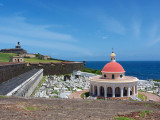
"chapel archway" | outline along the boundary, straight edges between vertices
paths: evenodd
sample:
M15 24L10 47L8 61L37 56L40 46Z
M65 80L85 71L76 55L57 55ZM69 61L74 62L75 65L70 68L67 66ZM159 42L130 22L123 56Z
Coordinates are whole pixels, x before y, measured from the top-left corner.
M128 88L126 87L124 87L123 92L123 96L127 96Z
M107 97L112 97L112 89L113 88L109 87L107 89Z
M97 95L97 86L94 86L94 95L98 96Z
M115 89L115 97L120 97L120 89L121 88L117 87Z
M103 96L104 98L104 87L102 85L100 88L100 96Z

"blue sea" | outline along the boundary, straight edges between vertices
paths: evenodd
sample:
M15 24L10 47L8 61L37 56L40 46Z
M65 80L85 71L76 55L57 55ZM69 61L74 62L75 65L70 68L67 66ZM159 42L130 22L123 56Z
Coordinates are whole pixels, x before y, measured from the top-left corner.
M126 72L126 76L133 76L138 78L142 80L153 79L160 79L160 61L116 61L121 64ZM110 61L106 62L108 61L86 61L86 65L84 65L88 68L91 68L99 70L102 70L105 64L106 64Z

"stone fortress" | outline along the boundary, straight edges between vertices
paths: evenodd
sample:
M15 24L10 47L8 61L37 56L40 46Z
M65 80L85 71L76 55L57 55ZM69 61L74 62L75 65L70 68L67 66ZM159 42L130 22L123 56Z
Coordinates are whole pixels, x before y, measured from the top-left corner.
M16 46L14 47L16 48L5 49L1 49L0 52L7 53L12 53L25 54L28 52L22 48L21 47L20 42L18 42Z
M61 60L61 62L33 62L25 63L24 58L33 58L37 56L34 54L28 54L27 51L21 48L20 42L18 42L15 48L9 49L4 49L0 50L0 52L7 53L17 53L18 55L19 56L14 56L10 58L10 62L0 62L0 83L1 83L19 75L26 72L31 70L34 69L43 69L44 76L45 75L53 75L68 74L72 73L75 70L82 70L82 69L84 66L84 64L80 62L74 62ZM38 59L50 59L50 56L46 55L44 55L44 57L41 55L39 56L42 57ZM58 59L53 59L56 60L60 60Z
M36 56L36 54L28 53L27 54L27 50L24 50L21 46L19 41L16 46L14 47L16 48L5 49L1 49L0 52L7 53L17 53L18 56L14 56L10 57L10 62L25 62L24 59L25 58L35 58ZM49 55L39 55L38 59L39 58L41 60L47 60L51 58Z

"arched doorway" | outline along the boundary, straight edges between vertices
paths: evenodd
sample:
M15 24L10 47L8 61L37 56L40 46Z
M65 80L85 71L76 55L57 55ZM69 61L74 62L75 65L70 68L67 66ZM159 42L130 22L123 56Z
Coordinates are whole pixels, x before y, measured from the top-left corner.
M100 96L103 96L104 98L104 87L102 85L100 88Z
M112 97L112 89L113 88L109 87L107 89L107 97Z
M127 96L127 94L128 88L126 87L124 87L123 92L123 96Z
M97 86L94 86L94 95L98 96L97 95Z
M120 89L121 88L117 87L115 89L115 97L120 97Z

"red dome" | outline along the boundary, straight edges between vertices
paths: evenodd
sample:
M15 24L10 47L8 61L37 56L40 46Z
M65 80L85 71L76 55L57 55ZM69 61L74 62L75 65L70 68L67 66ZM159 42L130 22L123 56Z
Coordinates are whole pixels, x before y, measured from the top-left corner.
M123 68L119 63L115 62L110 62L106 64L101 72L125 72Z

